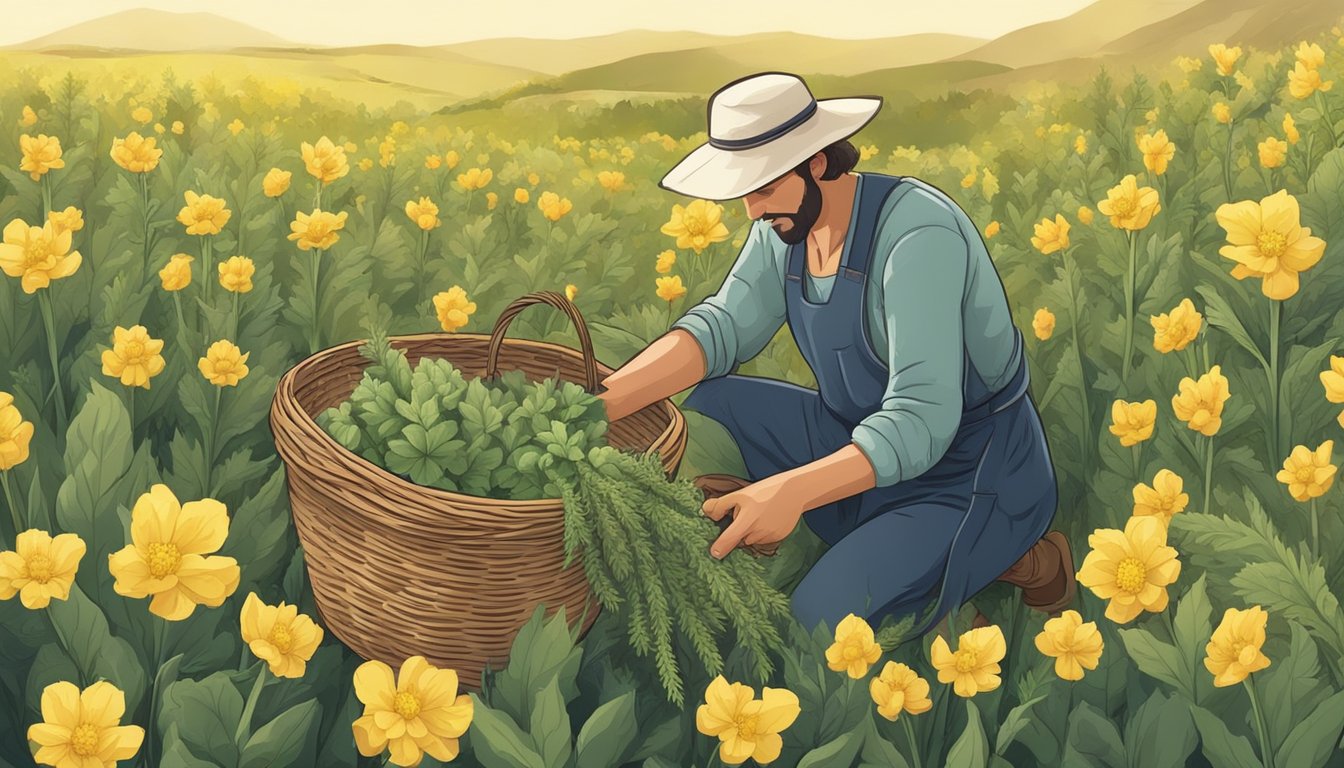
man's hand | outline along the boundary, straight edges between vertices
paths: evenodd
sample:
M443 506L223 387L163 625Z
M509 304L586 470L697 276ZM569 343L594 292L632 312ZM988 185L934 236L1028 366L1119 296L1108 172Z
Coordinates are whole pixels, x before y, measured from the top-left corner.
M712 520L718 521L730 514L732 521L711 546L711 555L720 560L740 544L753 545L776 545L793 532L804 510L796 494L785 493L783 484L776 478L766 478L717 498L706 500L702 506L703 513Z

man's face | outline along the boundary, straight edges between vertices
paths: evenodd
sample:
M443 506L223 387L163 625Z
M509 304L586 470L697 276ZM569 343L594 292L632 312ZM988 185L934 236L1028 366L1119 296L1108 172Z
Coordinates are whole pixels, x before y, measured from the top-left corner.
M793 170L743 197L748 217L755 219L766 219L783 242L790 245L802 242L818 220L821 208L822 194L819 184L812 175L810 166L805 166L803 170Z

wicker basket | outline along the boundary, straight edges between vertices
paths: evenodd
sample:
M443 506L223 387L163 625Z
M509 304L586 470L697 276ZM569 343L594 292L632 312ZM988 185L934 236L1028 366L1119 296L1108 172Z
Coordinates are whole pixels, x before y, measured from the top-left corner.
M418 653L437 666L454 668L464 689L479 691L483 668L500 669L519 630L542 602L548 615L563 604L571 627L582 619L581 633L587 632L599 610L578 560L563 568L563 507L560 499L502 500L473 496L415 484L342 447L313 420L317 414L349 398L369 361L358 353L360 340L325 349L297 364L280 379L269 417L278 452L285 465L293 520L305 554L305 563L323 625L359 655L395 666ZM595 359L588 330L576 307L561 293L545 291L524 295L502 311L491 334L433 333L390 338L413 364L423 356L446 358L468 377L497 375L500 369L521 369L530 381L553 377L584 384L588 392L598 393L598 378L613 371ZM663 400L610 424L608 442L623 449L658 453L670 478L674 476L686 448L685 418L669 400ZM543 302L566 313L578 331L582 351L551 343L503 338L509 322L524 308Z

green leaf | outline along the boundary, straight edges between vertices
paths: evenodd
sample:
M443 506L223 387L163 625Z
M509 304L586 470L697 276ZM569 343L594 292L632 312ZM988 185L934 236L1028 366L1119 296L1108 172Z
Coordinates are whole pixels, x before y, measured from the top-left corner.
M199 758L191 752L179 735L177 723L173 723L168 728L164 736L162 758L160 762L161 768L218 768L217 764Z
M1201 738L1203 756L1207 758L1214 768L1261 768L1261 763L1247 737L1232 734L1225 723L1209 710L1196 705L1190 705L1190 711Z
M1316 643L1298 622L1289 620L1290 632L1289 652L1274 659L1269 668L1256 673L1255 681L1263 703L1262 710L1267 722L1270 742L1275 748L1280 747L1291 730L1307 712L1313 711L1320 701L1329 695L1329 690L1318 682L1319 663Z
M108 623L101 609L95 605L77 584L72 584L68 600L51 600L47 611L78 667L89 675L89 684L102 677L112 682L125 693L126 709L131 712L138 707L145 690L146 682L144 670L138 657L126 641L110 634Z
M1175 654L1180 663L1180 677L1182 683L1178 688L1192 703L1206 697L1211 684L1211 678L1201 661L1204 655L1204 650L1212 633L1211 615L1213 608L1207 595L1205 574L1201 574L1188 591L1182 596L1176 609L1173 624L1175 635Z
M1198 734L1188 712L1188 703L1175 696L1168 697L1156 690L1130 717L1126 725L1125 746L1130 768L1177 768L1184 765L1198 743Z
M320 717L321 707L315 698L291 707L256 731L243 748L239 768L258 768L262 766L279 766L292 765L303 750L311 730Z
M243 698L227 673L221 670L199 681L188 679L178 680L167 687L159 722L165 729L176 725L183 742L190 748L193 754L206 755L226 766L235 766L239 758L238 748L233 739L244 705Z
M967 717L967 724L961 735L952 746L947 755L946 765L950 768L987 768L990 753L988 739L984 729L978 708L969 697L966 701Z
M1158 639L1147 628L1119 628L1118 632L1125 647L1125 651L1140 671L1149 676L1173 686L1193 701L1193 691L1189 686L1193 682L1187 674L1179 651L1173 646Z
M837 768L851 765L864 741L864 735L862 730L856 729L841 735L835 739L806 753L797 765L797 768Z
M553 675L547 684L538 694L531 714L530 731L532 740L537 747L546 768L563 768L571 756L573 750L570 720L559 687L558 679Z
M1339 691L1318 705L1313 713L1298 723L1289 734L1276 756L1275 764L1281 766L1323 766L1334 751L1344 729L1344 691Z
M1267 361L1232 308L1214 286L1202 284L1195 288L1205 302L1205 318L1210 325L1224 331L1238 344L1256 358L1263 368L1268 368Z
M567 701L577 695L576 679L582 656L582 648L576 648L564 615L563 606L546 618L544 604L539 604L530 619L519 631L511 647L509 663L495 679L492 701L517 722L530 722L534 693L544 687L552 677L557 677L562 698Z
M577 765L599 767L608 766L614 767L621 765L624 756L638 734L638 726L635 713L635 691L629 691L599 706L582 726L577 741Z
M1011 709L998 730L995 743L995 753L1000 755L1004 754L1019 732L1029 724L1028 713L1036 703L1046 698L1047 694L1042 694L1021 703Z
M861 765L871 765L880 768L909 768L909 764L896 747L878 733L876 721L870 717L865 719L864 729L865 733L864 745L860 754Z
M1125 746L1114 723L1086 701L1080 701L1069 715L1067 735L1063 765L1082 765L1094 767L1121 768L1127 764Z
M471 742L476 756L486 768L548 768L537 752L531 738L523 732L506 712L488 707L476 694L471 693L474 704L471 734Z

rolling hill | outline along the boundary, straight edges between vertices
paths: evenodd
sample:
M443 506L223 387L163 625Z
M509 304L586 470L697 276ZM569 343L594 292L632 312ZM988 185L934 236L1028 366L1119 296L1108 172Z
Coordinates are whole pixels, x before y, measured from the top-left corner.
M294 47L295 44L270 33L216 14L200 12L186 13L141 8L124 11L75 24L51 34L0 49L7 50L41 51L45 49L67 49L90 48L106 50L162 51L197 50L224 50L247 47L276 48Z

